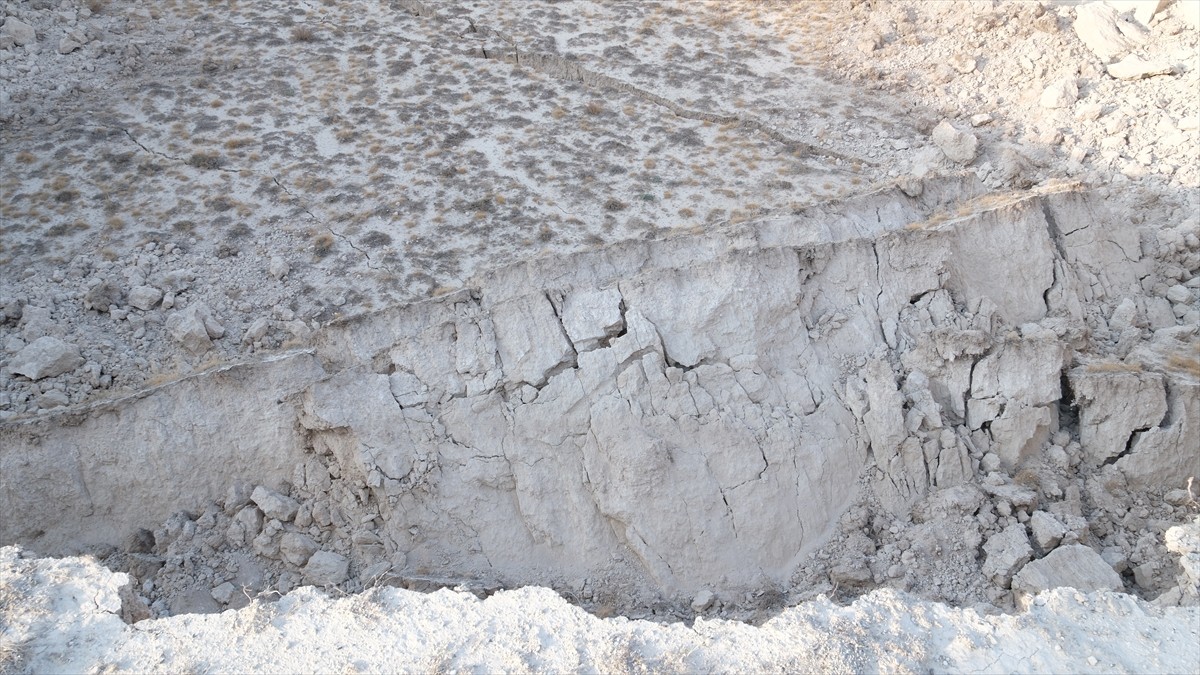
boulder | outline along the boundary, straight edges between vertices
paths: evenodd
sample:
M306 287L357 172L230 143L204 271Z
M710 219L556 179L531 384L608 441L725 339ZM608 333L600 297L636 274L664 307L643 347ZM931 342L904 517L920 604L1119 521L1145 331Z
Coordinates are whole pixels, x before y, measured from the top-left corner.
M934 129L932 133L932 140L948 159L957 163L966 164L974 160L978 150L978 140L973 134L957 129L946 120L942 120Z
M1200 596L1200 517L1196 517L1191 523L1172 527L1165 532L1165 544L1168 551L1179 554L1179 565L1182 571L1180 578L1180 583L1187 595L1193 598Z
M203 303L196 303L183 310L173 313L168 317L165 326L169 333L189 351L195 354L200 354L212 347L212 340L224 336L224 327L216 321L207 305Z
M1030 520L1030 527L1034 541L1041 551L1049 551L1055 548L1061 541L1066 532L1066 527L1053 516L1047 512L1038 510L1033 513Z
M154 286L144 285L133 288L129 293L128 301L131 306L141 310L149 310L162 299L163 293Z
M1076 18L1073 24L1074 31L1081 41L1101 59L1106 62L1123 55L1148 40L1148 31L1134 23L1123 19L1116 9L1105 3L1096 1L1086 3L1076 8Z
M1055 81L1044 89L1039 102L1043 108L1053 109L1070 107L1079 99L1079 91L1076 77L1066 77Z
M100 312L108 312L111 306L120 304L123 298L123 292L120 286L114 283L105 281L94 286L85 293L83 300L85 309L91 309Z
M324 551L316 551L309 559L304 569L304 578L310 584L320 586L341 584L348 578L349 560L343 556L335 553Z
M253 491L251 499L258 507L266 517L284 522L292 521L300 506L295 500L261 486L257 486Z
M1023 524L1015 523L990 538L983 546L986 556L981 572L1003 587L1008 587L1014 573L1029 561L1033 553Z
M1106 66L1106 72L1113 78L1124 80L1140 79L1160 75L1169 75L1172 71L1172 66L1170 62L1160 60L1154 61L1145 61L1135 55L1130 55L1119 61Z
M1070 370L1069 377L1080 411L1080 442L1087 457L1096 465L1123 453L1136 430L1156 427L1166 416L1168 409L1165 386L1161 375L1156 373L1100 370L1084 366Z
M43 336L26 345L9 363L9 369L15 374L22 375L32 380L38 380L69 372L82 365L85 360L81 355L78 347L51 336Z
M309 536L301 533L289 532L282 535L279 546L281 558L286 562L299 567L304 566L319 548L318 544Z
M1124 586L1120 576L1095 550L1080 544L1073 544L1057 548L1043 558L1026 564L1012 579L1012 588L1019 593L1032 595L1041 591L1061 587L1070 587L1085 592L1105 590L1122 591Z
M30 25L19 20L14 17L8 17L3 26L2 33L8 35L12 38L14 44L18 46L25 46L36 42L36 33L34 28Z

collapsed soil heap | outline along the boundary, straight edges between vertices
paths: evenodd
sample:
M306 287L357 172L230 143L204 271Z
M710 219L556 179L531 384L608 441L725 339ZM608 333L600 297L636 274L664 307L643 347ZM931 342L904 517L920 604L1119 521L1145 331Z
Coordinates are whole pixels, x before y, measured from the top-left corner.
M958 603L984 602L1011 607L1016 597L1051 586L1070 568L1099 569L1073 584L1185 600L1160 534L1195 507L1187 479L1200 473L1190 442L1200 424L1195 326L1146 326L1138 300L1162 263L1146 253L1135 229L1107 217L1102 204L1069 185L999 196L965 179L926 182L697 237L685 236L524 263L487 273L461 292L332 324L314 336L313 348L195 375L132 396L1 426L5 486L1 538L47 554L92 551L133 576L156 613L212 610L303 583L353 590L382 582L418 588L465 584L483 590L527 584L552 585L593 608L684 616L716 606L743 613L821 592L891 586ZM1040 576L1021 570L1055 554L1067 560Z

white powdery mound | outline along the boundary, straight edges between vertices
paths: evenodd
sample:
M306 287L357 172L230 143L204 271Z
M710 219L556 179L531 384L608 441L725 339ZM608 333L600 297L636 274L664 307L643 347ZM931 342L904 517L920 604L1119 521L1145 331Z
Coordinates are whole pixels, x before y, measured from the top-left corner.
M121 620L119 590L128 578L84 558L33 559L10 547L0 550L0 617L5 628L0 645L0 668L21 672L194 672L508 671L749 671L1034 672L1084 671L1195 672L1200 662L1200 607L1159 609L1125 595L1060 589L1040 594L1024 614L983 616L973 610L920 601L893 591L876 591L843 608L824 599L786 610L760 627L724 620L697 619L693 626L598 618L572 605L548 589L531 587L498 593L483 601L467 593L444 590L429 595L382 587L354 597L331 598L312 588L303 588L274 603L255 602L244 609L213 615L185 615L127 625Z

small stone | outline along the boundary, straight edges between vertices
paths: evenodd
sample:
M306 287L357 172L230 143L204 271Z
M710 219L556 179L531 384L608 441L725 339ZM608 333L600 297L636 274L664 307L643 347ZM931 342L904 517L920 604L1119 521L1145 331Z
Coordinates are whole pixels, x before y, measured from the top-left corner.
M1103 105L1099 103L1089 103L1087 104L1081 104L1076 110L1076 115L1080 120L1087 121L1095 121L1100 118L1103 112Z
M989 114L985 113L981 113L971 117L969 121L973 127L980 127L993 121L993 117Z
M278 280L286 276L290 271L290 265L281 257L276 256L271 258L268 268L268 272L271 277Z
M341 555L326 551L316 551L309 559L304 569L304 578L310 584L319 586L340 584L345 581L348 575L349 565L348 559Z
M1136 566L1133 569L1135 583L1140 587L1147 590L1154 590L1155 586L1154 575L1156 568L1152 562L1147 562Z
M864 559L856 557L851 559L842 561L834 565L830 572L830 580L839 586L848 587L860 587L870 584L873 580L872 574Z
M983 573L1003 587L1008 587L1013 574L1030 560L1033 552L1029 544L1024 525L1014 523L990 538L984 546L986 557L982 569Z
M1173 506L1181 506L1185 504L1189 501L1190 497L1187 491L1183 489L1174 489L1167 492L1163 498L1166 503Z
M1039 510L1034 512L1030 519L1030 526L1034 541L1042 551L1050 551L1059 544L1066 533L1066 527L1052 515L1044 511Z
M856 49L861 53L869 55L883 46L884 41L882 36L875 32L871 32L861 37L856 43Z
M84 308L106 313L112 305L119 305L123 296L123 292L119 286L110 282L102 282L88 290L84 296Z
M155 277L153 284L165 292L176 295L188 289L195 279L195 274L189 270L184 269L182 270L173 270Z
M266 516L284 522L292 521L300 505L295 500L261 486L257 486L252 492L251 499Z
M1045 88L1039 100L1040 105L1044 108L1053 109L1070 107L1080 98L1076 77L1065 77L1054 82Z
M231 582L225 582L212 589L211 594L213 599L222 604L228 604L233 597L236 591L236 587Z
M710 590L701 590L696 594L691 603L692 610L698 613L708 610L713 604L715 600L715 596Z
M226 493L224 504L224 510L227 515L231 515L245 505L249 503L254 486L247 482L243 481L238 481L231 484Z
M163 294L159 289L153 286L145 285L135 287L130 291L128 299L131 306L144 311L152 309L161 299Z
M64 392L57 390L51 390L38 397L36 403L37 407L44 409L50 409L69 405L70 401L69 397Z
M189 315L179 312L175 312L167 320L165 326L172 337L183 345L185 349L194 354L203 353L212 347L212 343L202 321L193 314Z
M1128 569L1128 559L1123 549L1119 546L1110 546L1104 548L1101 552L1101 557L1116 573L1121 573Z
M12 373L22 375L32 380L37 380L62 374L73 370L85 363L78 347L51 336L45 336L37 339L27 345L13 357L8 366Z
M224 328L216 321L207 305L203 303L196 303L183 310L171 314L167 319L165 325L167 331L189 351L195 354L200 354L212 347L211 340L224 336Z
M5 22L2 29L3 33L11 37L14 44L18 46L24 46L32 44L36 41L36 34L35 30L32 26L13 17L8 17Z
M968 74L975 71L977 67L977 62L975 58L971 57L960 57L962 58L951 59L950 64L957 72L964 74Z
M266 317L257 317L246 330L242 340L242 344L252 344L262 339L269 330L270 322Z
M298 567L304 566L319 548L318 544L308 535L292 532L288 532L281 537L279 548L281 558L286 562Z
M1145 61L1134 55L1130 55L1121 60L1106 67L1106 71L1111 77L1122 80L1131 80L1163 75L1169 75L1172 71L1172 64L1166 61Z
M1166 297L1171 303L1176 304L1182 303L1186 304L1192 302L1192 293L1185 285L1177 284L1172 286L1167 290Z
M943 153L946 157L952 161L964 164L973 161L977 154L978 146L978 140L973 134L958 130L946 120L942 120L934 129L932 133L932 139L934 143Z
M279 555L279 539L271 532L264 531L255 537L252 542L252 548L255 553L266 558L278 559Z
M62 37L58 46L58 54L65 55L75 51L82 47L83 45L70 37Z

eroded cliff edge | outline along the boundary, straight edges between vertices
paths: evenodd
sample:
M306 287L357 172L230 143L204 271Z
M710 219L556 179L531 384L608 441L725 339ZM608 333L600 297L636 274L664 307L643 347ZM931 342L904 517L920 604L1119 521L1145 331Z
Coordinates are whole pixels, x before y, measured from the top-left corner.
M695 236L622 244L580 254L521 263L479 276L467 290L330 324L302 349L252 363L226 365L130 396L0 426L1 508L0 540L52 555L94 549L142 579L144 592L181 612L199 606L176 600L192 578L204 606L239 602L207 591L224 582L259 592L304 582L356 588L382 579L473 580L486 586L541 584L637 604L692 597L708 588L732 604L819 583L866 587L902 582L928 565L965 566L977 578L934 593L956 601L1003 600L1021 566L1063 544L1122 549L1128 577L1148 519L1166 522L1187 509L1178 493L1200 469L1193 441L1200 423L1196 327L1160 319L1147 292L1163 262L1144 234L1107 216L1101 202L1070 184L998 196L965 179L928 181ZM901 539L932 522L940 532L920 561ZM1171 586L1170 570L1158 564L1129 585ZM1173 491L1176 504L1141 515L1141 496ZM836 558L812 561L821 546Z

